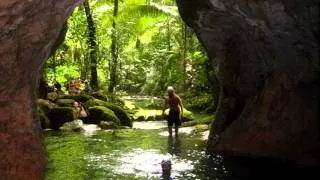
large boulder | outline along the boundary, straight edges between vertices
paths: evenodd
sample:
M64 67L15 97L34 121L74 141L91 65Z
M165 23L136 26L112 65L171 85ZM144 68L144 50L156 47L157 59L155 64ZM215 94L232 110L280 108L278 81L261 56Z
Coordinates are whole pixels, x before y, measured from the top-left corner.
M42 99L37 99L36 103L37 109L37 113L39 121L40 119L41 128L43 129L50 128L50 121L48 117L49 114L52 108L57 107L57 105L53 103L48 100Z
M51 110L48 115L48 117L50 120L50 128L56 130L58 130L64 123L73 121L73 120L77 119L78 114L77 112L74 108L68 107L58 107L51 109Z
M107 108L112 110L116 116L120 119L121 125L132 127L132 121L129 117L127 113L120 107L110 103L97 99L92 99L83 104L89 108L95 106L103 106Z
M83 126L83 121L79 119L75 120L69 122L65 122L60 128L62 130L69 131L73 131L77 132L80 131L84 131Z
M0 171L1 179L40 179L44 179L45 165L45 151L44 144L40 132L40 123L37 122L36 107L36 95L40 70L51 52L52 47L55 43L64 23L74 8L81 0L74 0L70 1L62 0L48 0L44 1L38 0L30 0L26 1L16 0L0 0L0 42L1 46L0 51L0 105L0 112L1 116L0 121L1 126L0 145L1 149L0 154Z
M113 122L119 125L120 125L120 121L118 117L116 116L114 112L106 107L102 106L92 106L94 107L90 107L89 110L90 115L89 122L84 122L87 123L94 124L98 124L102 121L108 121Z
M76 101L73 99L58 99L56 102L57 105L61 107L73 107L73 103Z
M216 74L220 84L220 93L219 102L216 114L216 119L212 125L207 149L212 153L216 152L233 155L243 155L279 158L297 163L318 164L320 159L319 124L319 61L319 0L291 1L284 1L276 0L272 1L262 0L258 1L206 0L199 1L191 0L177 0L179 11L184 21L193 29L204 46L213 62Z
M50 100L41 99L37 99L36 102L37 107L38 107L47 115L48 115L52 108L57 107L57 105L56 104L49 101Z

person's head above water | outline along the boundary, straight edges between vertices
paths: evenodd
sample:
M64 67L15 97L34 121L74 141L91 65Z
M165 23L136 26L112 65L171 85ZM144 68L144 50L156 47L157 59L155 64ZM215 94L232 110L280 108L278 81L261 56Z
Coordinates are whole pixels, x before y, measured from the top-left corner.
M173 96L174 94L174 90L172 86L168 86L167 91L169 96Z

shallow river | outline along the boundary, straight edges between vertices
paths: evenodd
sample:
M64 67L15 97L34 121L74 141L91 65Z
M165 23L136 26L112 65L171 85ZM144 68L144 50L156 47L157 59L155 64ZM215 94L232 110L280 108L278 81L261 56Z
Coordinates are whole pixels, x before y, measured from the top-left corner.
M224 160L219 156L212 157L205 154L205 143L204 133L196 133L190 128L182 128L178 137L168 137L166 130L166 124L163 122L136 122L133 129L125 129L112 131L102 130L96 130L95 126L87 125L84 132L75 132L59 131L61 132L47 131L44 133L48 156L48 165L46 173L46 179L51 180L77 180L86 179L90 180L111 179L163 179L160 161L170 159L172 164L170 179L229 179L249 179L254 177L254 172L249 175L245 169L243 164L239 165L236 161L229 162ZM267 172L259 172L256 178L261 179L266 175L275 174L291 169L285 168L276 172L278 168ZM259 169L266 169L264 167Z

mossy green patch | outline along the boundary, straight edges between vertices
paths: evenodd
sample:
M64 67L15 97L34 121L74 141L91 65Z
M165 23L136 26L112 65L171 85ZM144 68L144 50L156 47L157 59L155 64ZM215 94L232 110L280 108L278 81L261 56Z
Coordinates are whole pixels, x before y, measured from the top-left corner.
M118 96L111 93L105 93L101 91L97 91L99 92L95 92L90 95L97 99L108 102L113 104L117 104L115 105L119 106L123 107L124 105L124 101L118 97Z
M41 108L47 116L48 114L52 108L56 107L56 104L53 103L48 100L42 99L37 99L36 102L37 107Z
M200 125L202 124L207 125L211 124L214 120L215 119L215 115L213 114L193 114L194 120L188 122L184 122L183 125L184 126L191 126Z
M139 109L133 116L134 119L138 121L145 120L162 120L164 119L162 115L162 110L150 109ZM184 109L184 111L183 115L184 121L190 121L194 119L193 113L192 112L187 110L188 109ZM168 116L169 112L169 109L166 109L165 112L164 116Z
M58 99L56 103L58 103L56 104L62 107L73 107L73 103L76 101L73 99Z
M119 119L112 110L107 108L108 107L100 106L94 106L89 108L90 116L90 123L97 124L98 124L102 121L108 121L113 122L117 124L120 124L120 120Z
M134 119L138 119L137 118L142 116L146 119L151 116L153 117L157 116L161 116L162 114L162 110L158 110L152 109L154 110L146 109L140 109L133 115Z
M128 115L125 111L125 110L118 106L98 99L91 99L84 104L86 107L101 106L105 107L112 110L117 117L119 118L121 125L132 127L132 122Z
M133 110L137 108L135 105L136 104L132 101L126 100L124 100L124 108L129 110Z
M209 125L207 124L197 124L199 125L195 125L194 128L195 132L203 132L209 129Z
M89 100L92 99L93 99L93 97L89 95L85 94L80 94L82 95L65 95L59 98L62 99L72 99L79 102L84 103Z
M47 99L53 102L55 102L59 97L59 95L55 92L51 92L47 94Z
M113 122L111 122L101 121L98 126L102 129L115 129L119 128L119 125Z

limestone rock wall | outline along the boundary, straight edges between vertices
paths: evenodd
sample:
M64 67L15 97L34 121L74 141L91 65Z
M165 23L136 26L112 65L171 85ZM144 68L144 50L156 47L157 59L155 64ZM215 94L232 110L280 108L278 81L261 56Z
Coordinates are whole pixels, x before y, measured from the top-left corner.
M319 163L319 93L319 0L290 1L270 0L177 0L180 12L184 20L194 29L216 66L216 73L221 85L220 100L217 112L217 118L212 127L208 148L209 152L221 152L240 155L263 156L282 158L301 163ZM0 173L2 179L43 179L45 163L44 152L41 137L39 133L39 125L35 115L36 110L34 102L39 71L52 49L67 17L75 6L81 0L0 0L0 7L0 157Z
M1 0L0 5L0 105L0 179L44 179L45 158L44 149L39 131L39 124L36 118L35 97L37 81L39 74L39 70L50 53L53 45L67 17L79 0Z
M319 161L319 89L319 0L292 1L268 0L203 0L199 1L189 0L177 0L180 13L185 22L193 28L215 65L215 70L221 86L220 98L215 122L213 123L208 146L208 150L213 153L218 152L231 155L243 155L280 158L297 163L318 164Z

